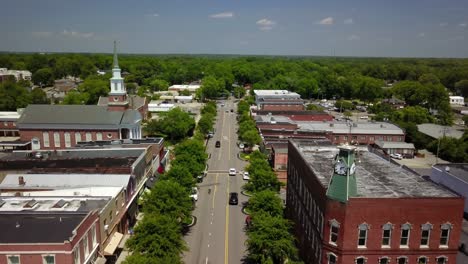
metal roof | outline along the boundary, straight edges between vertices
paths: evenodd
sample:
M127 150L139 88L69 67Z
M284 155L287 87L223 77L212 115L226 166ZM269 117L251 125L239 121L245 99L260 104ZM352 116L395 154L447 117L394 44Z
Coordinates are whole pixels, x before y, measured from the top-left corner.
M463 131L456 130L451 127L443 126L435 124L429 123L424 123L426 124L421 124L417 125L419 132L420 132L429 136L436 139L441 138L445 135L447 137L453 137L459 139L463 136Z
M128 185L131 175L127 174L7 174L0 184L0 188L6 188L19 187L23 188L36 187L90 187L104 186L125 187ZM23 177L25 184L23 185L19 185L19 177Z
M397 149L415 149L414 144L412 143L401 142L387 141L376 140L375 143L377 145L382 148Z
M358 197L373 198L390 198L413 197L457 197L453 193L431 182L429 182L414 174L374 154L367 151L367 148L358 148L356 175L358 191ZM337 146L308 146L300 143L299 141L291 140L291 146L295 147L302 156L316 176L323 187L327 189L333 172L333 161L338 152Z

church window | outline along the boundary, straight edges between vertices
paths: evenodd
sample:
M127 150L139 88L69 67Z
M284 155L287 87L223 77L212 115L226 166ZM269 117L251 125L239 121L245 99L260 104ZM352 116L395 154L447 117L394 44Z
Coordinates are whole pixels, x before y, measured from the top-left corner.
M86 141L92 141L92 134L89 132L87 132L86 135Z
M43 132L43 143L44 147L50 147L49 134L48 132Z
M82 135L78 132L75 132L75 144L78 144L78 142L82 141L81 136Z
M107 138L110 138L108 139L112 138L112 134L110 133L108 133L107 136Z
M60 134L58 132L54 132L54 146L56 147L60 147Z
M100 132L96 133L96 140L102 140L102 134L103 133Z
M66 132L64 133L65 147L69 148L67 147L71 147L71 140L70 133L68 132Z

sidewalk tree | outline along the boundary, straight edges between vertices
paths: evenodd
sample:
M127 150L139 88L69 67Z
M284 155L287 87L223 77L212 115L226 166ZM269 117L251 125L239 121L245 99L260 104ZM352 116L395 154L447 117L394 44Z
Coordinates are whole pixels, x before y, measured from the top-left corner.
M140 262L144 258L153 259L158 263L168 263L161 261L171 260L171 263L182 263L181 256L182 252L188 248L181 236L181 225L175 221L170 216L162 214L151 214L145 214L145 217L136 225L134 234L126 243L131 252L137 252L137 257L133 257ZM126 263L133 263L130 258Z
M170 169L169 171L162 175L161 174L160 180L172 180L176 182L177 182L188 191L192 190L191 189L195 184L194 178L188 168L182 164L174 164Z
M152 120L147 123L145 130L149 135L155 135L162 134L167 135L171 141L177 141L182 139L188 136L193 130L195 126L195 122L193 118L187 113L180 108L177 107L167 112L160 114L161 119L157 120Z
M286 260L298 260L297 249L294 243L295 240L293 236L289 231L292 227L291 223L287 220L280 217L276 217L260 213L252 215L252 226L248 230L248 238L246 242L248 251L248 258L255 263L269 263L280 264L285 263Z
M248 206L249 211L257 213L264 213L276 217L282 217L283 213L283 203L281 199L275 192L266 190L267 191L256 192L249 200Z

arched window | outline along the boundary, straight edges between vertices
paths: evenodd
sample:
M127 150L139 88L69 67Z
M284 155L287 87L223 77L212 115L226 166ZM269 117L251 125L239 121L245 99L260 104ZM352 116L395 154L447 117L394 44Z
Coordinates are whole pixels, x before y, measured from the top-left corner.
M382 257L380 258L379 259L379 264L389 264L390 262L390 261L389 257Z
M355 263L358 264L366 264L367 260L365 257L361 256L359 258L358 256L355 260Z
M102 140L102 133L101 132L97 132L96 135L96 140L100 140L98 141Z
M328 262L326 263L329 264L336 264L337 262L337 256L330 252L327 255Z
M64 133L65 147L69 148L70 146L71 148L71 139L70 134L69 132L66 132Z
M440 244L440 247L447 247L449 242L450 235L450 231L452 228L452 224L447 222L442 225L441 226Z
M367 238L369 227L370 226L366 223L362 223L364 224L360 224L358 228L358 247L366 247Z
M408 247L409 243L410 236L411 224L407 223L406 223L401 226L401 234L400 243L400 247Z
M428 262L428 258L424 256L422 256L418 258L417 263L418 264L427 264Z
M397 260L397 264L408 264L408 258L405 256L400 256L402 257L398 257Z
M432 224L428 223L421 225L421 238L420 247L427 247L429 246L430 234L432 228Z
M81 136L82 135L78 132L75 132L75 144L78 144L78 142L82 141Z
M333 219L329 221L330 227L330 235L329 242L332 244L336 245L338 240L338 236L339 232L340 224L336 219Z
M448 262L448 258L444 256L440 256L436 258L436 264L447 264Z
M393 226L391 223L387 223L382 226L382 247L390 247L391 243L391 237Z

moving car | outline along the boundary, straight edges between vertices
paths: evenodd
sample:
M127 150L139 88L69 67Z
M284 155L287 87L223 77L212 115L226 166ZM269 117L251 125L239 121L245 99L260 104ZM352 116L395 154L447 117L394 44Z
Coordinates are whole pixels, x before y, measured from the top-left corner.
M237 205L238 203L238 193L236 192L231 192L229 196L229 204L232 205Z
M235 176L236 174L237 173L235 168L230 168L229 171L229 175L231 176Z
M390 154L391 159L392 158L401 160L403 158L401 154L397 153L393 153L395 154Z
M215 146L216 148L220 148L220 141L218 141L220 140L216 141Z
M195 201L198 201L198 189L197 187L193 187L192 190L190 197Z
M243 175L243 180L249 180L250 179L249 174L248 172L244 172Z
M233 112L233 109L230 109L230 112Z

